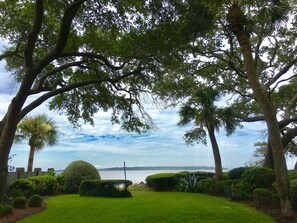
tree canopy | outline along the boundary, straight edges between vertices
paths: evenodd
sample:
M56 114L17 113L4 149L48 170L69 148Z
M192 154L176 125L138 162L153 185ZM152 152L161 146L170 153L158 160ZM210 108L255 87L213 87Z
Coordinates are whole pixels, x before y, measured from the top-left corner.
M148 130L153 125L142 104L141 95L150 91L154 81L164 73L165 68L176 61L181 61L184 57L179 51L187 49L190 40L203 33L210 27L213 16L208 6L202 1L166 1L155 0L151 1L79 0L60 0L53 3L48 0L38 0L10 1L0 1L0 37L8 41L8 45L0 55L0 59L5 59L7 69L19 83L19 88L0 124L0 200L3 200L7 171L7 163L10 150L18 123L30 112L46 101L50 99L50 108L66 113L69 119L74 125L78 125L80 119L93 124L92 116L98 111L112 109L111 122L120 124L125 130L139 132ZM28 98L33 96L34 100L28 103Z

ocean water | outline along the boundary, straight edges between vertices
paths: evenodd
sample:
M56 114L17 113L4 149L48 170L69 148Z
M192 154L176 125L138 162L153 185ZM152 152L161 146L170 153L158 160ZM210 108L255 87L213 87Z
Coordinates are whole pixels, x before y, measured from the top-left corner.
M175 170L166 170L162 169L164 170L127 170L126 173L126 178L127 180L131 180L134 184L135 183L145 182L145 180L147 176L159 173L176 173L184 171L179 169ZM122 170L99 170L100 175L102 180L113 179L125 179L124 171ZM213 171L208 169L208 170L198 169L200 170L196 170L197 171L214 172ZM189 172L194 172L195 170L192 170Z

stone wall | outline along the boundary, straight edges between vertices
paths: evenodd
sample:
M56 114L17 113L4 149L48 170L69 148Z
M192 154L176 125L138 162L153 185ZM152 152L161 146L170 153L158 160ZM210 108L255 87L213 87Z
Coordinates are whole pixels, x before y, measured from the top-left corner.
M15 172L8 172L8 175L6 184L7 186L11 184L11 183L17 179L27 178L30 177L35 176L39 176L48 173L55 170L53 169L55 168L48 168L48 170L43 172L41 168L35 168L34 171L25 171L25 168L16 168Z

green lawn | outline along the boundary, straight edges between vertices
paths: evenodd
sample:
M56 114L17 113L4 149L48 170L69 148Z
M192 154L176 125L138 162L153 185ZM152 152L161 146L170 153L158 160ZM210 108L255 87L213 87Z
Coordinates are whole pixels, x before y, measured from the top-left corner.
M46 202L48 207L45 211L23 219L21 223L35 222L46 223L48 222L53 223L76 223L85 222L94 223L98 222L103 223L172 223L248 223L270 223L275 222L272 218L247 206L241 204L230 202L222 198L208 196L200 194L173 192L158 192L135 190L132 198L111 198L81 197L78 195L64 195L47 198Z

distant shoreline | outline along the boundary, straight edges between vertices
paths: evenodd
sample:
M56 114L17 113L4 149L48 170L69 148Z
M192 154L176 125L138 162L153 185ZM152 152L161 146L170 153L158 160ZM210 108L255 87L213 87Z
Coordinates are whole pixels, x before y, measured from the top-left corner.
M203 170L212 170L216 169L214 167L204 166L145 166L141 167L126 167L126 170L129 171L149 170L182 170L187 171L187 170L191 171L196 170L196 171ZM111 167L109 168L100 168L97 170L102 171L123 171L124 169L124 167ZM224 170L228 170L228 168L223 168Z

